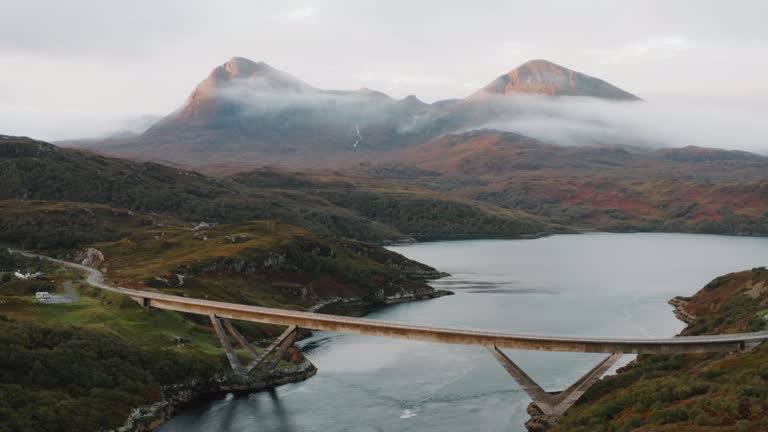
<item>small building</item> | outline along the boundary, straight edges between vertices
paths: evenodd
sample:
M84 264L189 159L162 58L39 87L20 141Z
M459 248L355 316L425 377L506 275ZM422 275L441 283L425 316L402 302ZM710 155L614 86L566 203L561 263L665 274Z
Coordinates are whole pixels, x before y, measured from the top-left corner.
M32 273L28 273L24 274L17 270L18 271L14 272L14 276L19 279L25 280L28 279L34 279L43 275L43 273L42 272Z
M36 292L36 299L40 302L47 302L53 299L53 297L50 293L46 292Z

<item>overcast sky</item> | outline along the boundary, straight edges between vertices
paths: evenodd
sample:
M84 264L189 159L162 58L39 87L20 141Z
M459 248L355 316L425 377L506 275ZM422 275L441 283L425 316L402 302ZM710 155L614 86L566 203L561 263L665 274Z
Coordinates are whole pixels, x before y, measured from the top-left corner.
M765 111L768 100L768 2L761 0L732 3L721 1L515 1L337 1L67 0L2 0L0 8L0 134L22 134L50 140L89 136L135 124L138 117L149 114L164 115L179 107L197 83L206 77L210 70L233 56L262 60L317 87L329 89L354 89L365 86L399 97L414 94L426 101L462 97L528 59L543 58L600 78L651 101L677 100L733 107L738 110Z

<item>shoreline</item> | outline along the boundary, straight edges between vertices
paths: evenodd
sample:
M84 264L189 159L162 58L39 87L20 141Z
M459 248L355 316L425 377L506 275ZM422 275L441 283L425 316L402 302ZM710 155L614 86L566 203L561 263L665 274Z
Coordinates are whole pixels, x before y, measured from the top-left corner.
M206 383L183 383L164 390L161 401L145 406L135 408L123 426L107 432L153 432L185 409L196 404L210 402L232 393L237 396L270 390L285 384L304 381L315 375L319 370L302 354L303 362L294 370L271 375L263 381L249 379L238 382L232 374L221 374ZM352 299L334 298L308 308L309 312L331 313L344 312L345 315L362 316L374 310L396 304L433 299L453 295L452 291L433 289L428 290L409 292L386 297L375 303L361 299ZM438 272L428 279L433 280L448 276L448 273ZM166 391L170 393L170 397L166 397Z
M208 380L200 381L193 380L164 388L161 400L152 404L135 407L123 426L105 432L153 432L185 409L200 403L212 402L229 394L244 395L271 390L282 385L304 381L315 375L319 370L302 354L303 362L288 370L283 369L266 377L238 378L229 373L220 373ZM340 311L351 312L351 316L361 316L379 308L397 304L438 298L455 294L449 291L434 289L430 292L409 293L387 297L380 303L367 302L361 299L333 299L328 302L321 302L309 309L313 312L332 310L336 312Z
M318 370L296 347L292 347L302 361L294 367L275 369L272 373L266 376L257 375L245 377L238 377L229 372L219 372L208 378L199 378L163 387L161 399L154 403L134 407L122 426L112 429L105 430L105 432L153 432L186 408L195 404L209 402L229 394L242 395L270 390L282 385L307 380L316 374ZM401 303L432 299L455 294L449 291L439 290L429 286L429 289L420 289L377 298L373 301L361 298L335 298L315 305L308 309L311 313L326 308L345 308L354 314L359 309L361 315L378 308ZM8 248L9 252L44 259L85 272L87 284L98 288L112 290L106 283L103 274L97 269L84 265L16 249ZM402 276L421 279L427 281L449 276L447 273L437 271L414 274L406 271L401 271Z
M557 418L546 415L541 410L533 401L528 405L526 410L530 417L528 421L526 421L525 425L527 432L545 432L557 424ZM673 315L687 326L675 336L680 336L684 330L696 320L695 316L685 311L684 308L690 301L690 297L676 296L666 302L673 307ZM634 359L620 368L616 369L613 375L617 375L621 374L623 370L633 364L637 360ZM600 380L604 379L607 374L600 378Z
M249 377L245 379L236 377L230 373L219 373L206 380L192 380L163 388L161 400L152 404L144 405L134 408L123 425L117 428L108 430L105 432L153 432L185 409L196 404L208 402L221 398L229 394L241 395L270 390L282 385L302 381L308 379L317 373L317 368L305 357L300 364L288 369L278 369L268 376L259 376Z

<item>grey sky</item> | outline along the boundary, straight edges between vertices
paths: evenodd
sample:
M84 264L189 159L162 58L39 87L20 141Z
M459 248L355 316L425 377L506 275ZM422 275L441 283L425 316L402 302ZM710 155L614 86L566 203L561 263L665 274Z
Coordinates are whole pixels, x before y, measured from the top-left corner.
M4 0L0 6L0 133L23 134L52 140L93 135L120 128L144 114L166 114L179 106L195 86L211 69L235 55L264 61L321 88L352 89L367 86L400 98L412 93L427 101L463 96L528 59L543 58L601 78L650 101L682 101L761 112L768 106L768 27L763 24L768 13L768 1L744 1L733 4L721 1L470 1L252 1L144 0L122 1L92 0Z

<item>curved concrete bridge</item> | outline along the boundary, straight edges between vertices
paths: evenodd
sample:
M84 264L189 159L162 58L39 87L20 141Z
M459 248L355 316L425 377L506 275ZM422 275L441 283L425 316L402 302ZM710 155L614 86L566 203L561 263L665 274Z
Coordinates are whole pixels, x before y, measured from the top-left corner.
M96 269L27 252L9 249L10 252L47 259L88 273L88 283L102 289L126 295L146 308L155 308L209 316L234 371L239 374L247 374L257 367L266 364L274 367L295 339L297 328L454 344L485 346L542 410L545 414L557 416L562 414L624 354L669 354L733 352L749 349L768 339L768 332L702 336L692 336L657 339L605 338L539 335L419 325L246 305L183 297L110 286L103 283L103 275ZM549 351L596 353L611 354L568 389L555 393L546 392L531 378L500 350L500 348ZM264 352L258 354L230 323L230 319L286 326L287 330ZM226 334L225 328L255 359L247 365L241 365Z

